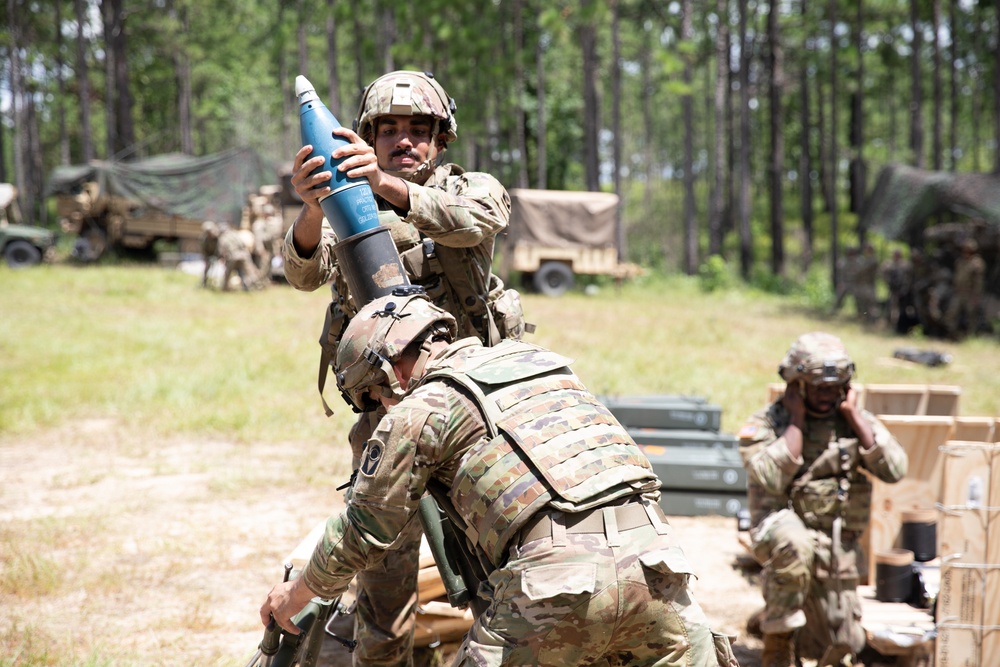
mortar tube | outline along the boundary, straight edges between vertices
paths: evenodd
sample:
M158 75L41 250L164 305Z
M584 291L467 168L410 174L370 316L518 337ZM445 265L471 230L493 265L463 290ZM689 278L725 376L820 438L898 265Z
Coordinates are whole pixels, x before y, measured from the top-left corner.
M356 306L359 309L376 298L389 295L396 288L410 285L397 250L388 227L379 226L354 235L336 244L333 249L336 260L347 283Z

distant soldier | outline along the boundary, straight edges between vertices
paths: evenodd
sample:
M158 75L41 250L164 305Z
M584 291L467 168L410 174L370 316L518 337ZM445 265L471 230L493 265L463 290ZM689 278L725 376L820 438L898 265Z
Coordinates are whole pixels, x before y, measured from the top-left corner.
M225 268L222 287L222 291L229 291L232 274L236 272L240 279L244 291L257 288L259 284L259 275L251 257L252 238L248 240L245 234L238 230L230 229L228 225L224 225L218 242L220 254L225 264Z
M857 268L854 278L854 300L858 318L865 322L874 322L878 316L878 306L876 294L876 284L879 266L875 251L871 244L866 243L860 256L857 261Z
M891 259L885 261L881 268L881 276L888 289L888 301L886 311L887 322L897 333L905 333L905 327L908 319L906 311L910 305L913 276L912 264L903 256L902 250L897 249L893 251Z
M927 334L929 319L929 292L933 276L933 266L920 248L912 248L911 253L911 265L912 277L911 294L918 321L924 333Z
M746 470L753 556L763 566L762 591L766 606L759 624L764 636L761 667L794 667L796 646L801 657L818 658L820 666L849 664L866 645L866 631L861 625L861 608L856 591L859 575L857 564L863 562L860 537L870 521L871 476L889 484L904 478L908 456L895 438L875 416L858 406L857 392L851 385L855 366L839 338L820 331L800 336L788 350L777 371L787 385L781 398L751 416L739 432L741 457Z
M257 269L260 276L260 286L266 286L270 281L273 258L276 252L276 246L282 239L281 219L276 213L274 206L266 203L262 210L262 215L253 221L251 228L254 238L254 256Z
M202 226L201 248L204 264L202 283L203 288L208 286L208 278L210 270L216 258L220 258L219 249L219 244L220 230L217 224L213 221L205 221Z
M945 323L945 317L952 295L952 271L945 263L945 259L939 250L929 258L930 268L928 294L928 322L923 331L928 335L938 337L947 335L947 327Z
M838 264L838 268L839 280L836 289L836 300L834 306L834 311L839 311L848 295L853 297L859 268L860 253L858 248L852 246L847 248L845 256Z
M956 260L952 280L952 292L943 319L948 336L955 339L968 335L975 334L978 329L985 277L986 266L984 261L978 254L978 245L974 239L966 239L961 246L961 254Z

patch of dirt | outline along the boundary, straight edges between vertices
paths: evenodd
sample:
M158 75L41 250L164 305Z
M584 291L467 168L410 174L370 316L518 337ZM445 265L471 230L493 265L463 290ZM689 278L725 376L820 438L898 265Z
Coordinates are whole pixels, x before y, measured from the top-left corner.
M282 577L282 562L321 520L343 506L340 468L315 474L305 483L299 445L284 443L235 444L223 441L162 441L126 429L113 419L94 419L26 440L0 439L0 588L4 611L0 619L0 655L15 656L14 664L64 664L170 665L183 664L246 665L262 636L257 610L269 588ZM745 621L762 604L756 582L735 564L744 552L737 540L735 519L720 517L670 517L674 532L696 570L695 595L717 631L739 636L734 648L743 667L759 667L760 641L745 635ZM419 650L417 664L448 664L455 645ZM338 667L351 664L346 650L329 640L324 651L328 664ZM328 444L310 451L318 458L350 457L345 443L342 453Z

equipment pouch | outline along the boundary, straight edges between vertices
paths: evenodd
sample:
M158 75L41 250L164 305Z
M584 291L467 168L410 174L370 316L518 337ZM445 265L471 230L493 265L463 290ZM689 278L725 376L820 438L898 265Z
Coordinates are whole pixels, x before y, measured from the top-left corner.
M793 486L790 494L793 508L807 527L829 533L836 517L840 516L841 502L839 496L840 488L839 477L829 477L821 479L813 479L804 484Z
M825 581L840 581L842 586L857 586L859 575L857 559L857 551L853 549L843 550L841 546L831 544L822 549L818 549L814 561L815 575L818 580ZM832 553L834 549L840 550L837 554Z
M502 293L491 305L494 320L500 335L501 339L521 339L530 326L525 323L519 292L514 289L507 288Z

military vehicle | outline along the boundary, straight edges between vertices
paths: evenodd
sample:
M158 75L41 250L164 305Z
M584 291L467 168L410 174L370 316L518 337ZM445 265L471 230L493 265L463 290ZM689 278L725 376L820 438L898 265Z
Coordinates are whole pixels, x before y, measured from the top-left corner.
M942 270L940 275L949 276L964 241L973 239L986 266L982 313L986 322L1000 321L1000 175L988 173L967 173L924 170L894 163L882 169L858 222L863 229L881 233L887 238L921 249L927 260Z
M73 256L84 261L92 261L101 257L108 248L150 250L158 240L177 242L181 252L198 252L203 222L210 220L248 229L252 212L250 196L261 196L262 169L259 157L249 149L234 149L200 158L181 154L168 154L135 161L93 161L85 165L57 167L49 178L46 194L55 197L61 226L66 233L76 236Z
M637 265L620 262L616 230L616 216L619 199L614 193L512 189L510 193L512 204L510 221L500 269L505 282L509 280L511 271L520 271L524 285L548 296L560 296L574 286L576 275L605 275L620 280L638 275L642 271Z
M10 268L22 268L38 264L44 260L49 260L54 252L56 236L52 231L39 227L20 224L22 219L18 205L16 188L12 184L0 183L0 254Z

